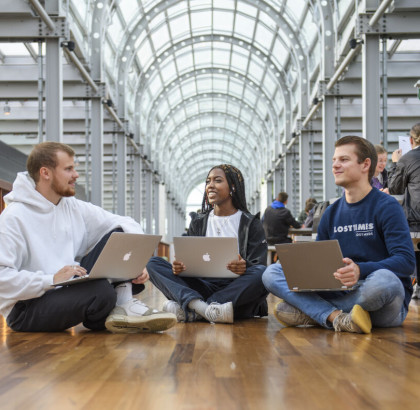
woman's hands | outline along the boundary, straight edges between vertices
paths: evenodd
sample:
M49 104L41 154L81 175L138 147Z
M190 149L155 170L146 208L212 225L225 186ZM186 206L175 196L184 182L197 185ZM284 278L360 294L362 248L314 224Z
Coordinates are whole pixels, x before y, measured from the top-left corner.
M227 269L236 274L241 275L245 273L246 269L246 262L238 253L238 259L232 261L227 264Z

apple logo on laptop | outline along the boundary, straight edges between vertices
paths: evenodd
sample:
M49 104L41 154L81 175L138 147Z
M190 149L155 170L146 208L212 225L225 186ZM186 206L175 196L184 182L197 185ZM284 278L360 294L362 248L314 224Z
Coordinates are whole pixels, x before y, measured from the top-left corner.
M203 258L203 261L208 262L210 262L211 258L210 260L210 256L207 252L206 254L204 254L202 258Z
M130 258L132 253L131 251L127 253L123 256L123 261L128 261Z

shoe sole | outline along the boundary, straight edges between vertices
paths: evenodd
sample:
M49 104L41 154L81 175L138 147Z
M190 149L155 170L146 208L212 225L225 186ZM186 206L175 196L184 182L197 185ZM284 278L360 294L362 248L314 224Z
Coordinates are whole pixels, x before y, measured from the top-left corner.
M176 316L177 322L185 322L185 315L182 309L183 308L175 309L168 308L168 306L165 302L162 308L162 311L173 314Z
M231 307L229 316L227 317L225 322L220 322L222 323L233 324L234 322L234 314L233 303L231 302L229 302Z
M115 314L108 317L105 323L106 328L113 333L146 333L164 331L174 326L177 322L176 316L168 312L163 314L156 314L145 316L128 316Z
M370 316L368 312L363 309L360 305L354 305L354 306L351 312L351 316L352 322L358 326L361 330L363 333L367 334L371 333L371 331L372 325Z
M283 303L288 303L281 299L280 300L275 306L274 311L273 313L278 322L285 327L305 326L319 326L317 322L312 319L310 320L312 321L305 324L297 324L295 325L289 324L285 322L278 317L278 311L277 306Z
M276 319L282 326L286 327L290 327L290 325L286 323L279 319L278 315L277 306L284 302L285 301L281 299L275 306L274 311L273 313Z
M209 319L205 317L205 319L209 321L211 323L230 324L233 324L234 322L234 311L232 302L225 302L230 304L230 312L228 316L227 317L218 319L214 321Z

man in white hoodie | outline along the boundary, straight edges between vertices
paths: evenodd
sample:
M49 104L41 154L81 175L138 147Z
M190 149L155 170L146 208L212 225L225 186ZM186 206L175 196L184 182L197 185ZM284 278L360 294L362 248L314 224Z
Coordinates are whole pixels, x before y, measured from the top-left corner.
M69 279L75 275L80 276L85 274L93 264L112 232L117 230L132 233L143 233L141 226L131 218L115 215L94 205L75 198L75 183L79 175L75 169L73 149L67 145L54 142L47 142L36 145L27 160L27 172L19 173L13 185L13 190L4 199L8 206L0 216L0 312L6 319L8 325L15 331L61 331L81 323L91 330L102 330L106 328L114 332L129 333L166 330L176 324L176 317L172 314L156 311L132 296L143 289L148 277L147 271L139 272L139 276L131 282L124 282L115 287L106 280L89 281L72 286L54 288L53 284Z

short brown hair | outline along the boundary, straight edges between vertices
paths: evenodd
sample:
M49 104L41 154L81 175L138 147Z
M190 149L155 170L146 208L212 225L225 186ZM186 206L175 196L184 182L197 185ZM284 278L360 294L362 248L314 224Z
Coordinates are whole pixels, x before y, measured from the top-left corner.
M411 129L410 131L410 135L413 139L416 145L419 145L420 143L420 123L416 123Z
M39 181L39 172L42 167L46 167L48 168L55 169L57 165L57 157L56 152L61 151L67 153L69 156L74 157L75 153L73 149L68 145L56 142L43 142L35 146L29 155L26 164L29 175L33 178L36 183Z
M288 194L285 192L280 192L277 197L277 201L284 203L286 202L288 198Z
M345 136L336 141L335 147L346 145L354 145L356 149L356 154L358 158L358 163L363 163L368 157L371 161L371 163L368 174L368 181L370 182L374 174L376 169L378 156L375 148L373 144L364 138L357 136Z
M374 146L376 151L378 155L383 154L387 154L387 152L383 146L379 144L375 145Z

